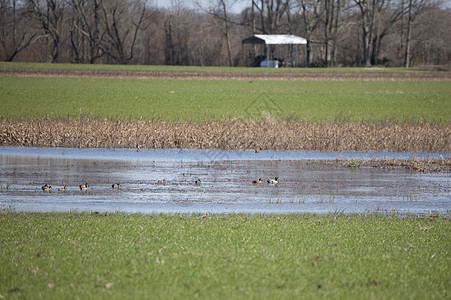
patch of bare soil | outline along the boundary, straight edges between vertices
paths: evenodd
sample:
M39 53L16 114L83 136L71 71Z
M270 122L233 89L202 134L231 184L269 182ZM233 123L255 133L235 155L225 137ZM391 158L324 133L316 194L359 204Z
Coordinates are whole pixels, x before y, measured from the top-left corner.
M18 121L0 120L0 146L95 148L115 148L160 149L182 148L201 149L218 149L235 150L240 149L273 150L358 151L388 151L451 152L451 129L449 124L422 124L418 125L378 124L355 124L351 123L335 124L320 124L265 120L259 123L230 120L221 122L189 123L175 123L132 121L118 121L87 119L57 120L44 119L38 119L29 121Z
M435 72L413 73L380 72L374 73L367 72L357 73L306 72L217 72L177 71L147 71L105 70L62 70L52 69L40 70L32 69L0 68L0 76L48 77L117 78L161 79L200 79L207 80L211 79L220 80L303 80L307 81L320 80L329 80L340 81L349 80L372 81L447 81L451 80L451 72Z

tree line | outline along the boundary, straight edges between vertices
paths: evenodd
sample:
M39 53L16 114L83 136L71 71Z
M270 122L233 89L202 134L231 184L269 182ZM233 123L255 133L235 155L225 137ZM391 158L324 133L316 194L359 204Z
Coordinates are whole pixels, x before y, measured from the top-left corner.
M168 8L158 8L149 0L0 0L0 60L7 61L50 62L96 64L138 64L220 66L237 66L250 65L256 56L280 53L275 47L242 46L241 40L254 34L294 34L305 38L308 44L295 50L294 46L284 46L281 56L299 59L303 65L324 67L333 66L372 66L377 65L410 67L416 65L441 65L449 68L451 56L451 9L444 6L441 0L246 0L247 5L239 14L231 9L237 0L216 0L201 4L195 9L186 8L181 0L173 0Z

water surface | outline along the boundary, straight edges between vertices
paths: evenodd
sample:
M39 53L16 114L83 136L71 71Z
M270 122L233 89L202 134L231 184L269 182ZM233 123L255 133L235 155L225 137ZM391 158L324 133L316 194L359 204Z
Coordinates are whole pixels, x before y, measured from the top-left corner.
M449 158L449 154L443 153L350 152L277 151L259 151L183 150L146 150L140 151L125 149L9 148L0 148L0 208L18 211L80 211L161 213L325 213L390 212L427 214L432 213L448 214L451 207L450 182L450 173L419 173L400 168L389 170L371 167L345 168L335 159L440 158ZM251 181L261 177L265 180L276 176L280 177L280 183L275 186L267 184L254 185ZM54 187L50 193L42 191L41 187L46 182ZM86 181L90 186L88 191L82 191L77 187ZM112 183L120 183L120 190L112 189ZM67 186L67 192L58 192L57 188ZM166 179L166 184L158 184L157 180ZM201 179L201 185L193 184L196 179Z

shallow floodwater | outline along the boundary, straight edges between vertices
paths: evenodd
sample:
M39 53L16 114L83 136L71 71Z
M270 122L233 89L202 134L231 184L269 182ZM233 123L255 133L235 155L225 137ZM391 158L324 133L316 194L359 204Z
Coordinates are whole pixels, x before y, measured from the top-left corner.
M337 158L345 159L432 158L449 158L449 153L344 152L278 151L259 151L183 150L159 150L97 149L34 148L0 148L0 210L51 212L55 211L78 211L164 213L327 213L385 212L406 213L436 213L448 215L451 205L451 175L447 173L419 173L400 168L389 170L369 167L347 168L336 162ZM260 178L267 179L280 176L280 183L275 186L267 184L254 185L251 181ZM45 182L52 186L51 192L45 192L40 188ZM89 186L88 191L80 191L78 186L86 181ZM112 189L112 183L120 183L120 189ZM67 186L67 192L59 192L58 188ZM166 179L166 184L158 184L157 180ZM193 183L197 179L201 180L200 186Z

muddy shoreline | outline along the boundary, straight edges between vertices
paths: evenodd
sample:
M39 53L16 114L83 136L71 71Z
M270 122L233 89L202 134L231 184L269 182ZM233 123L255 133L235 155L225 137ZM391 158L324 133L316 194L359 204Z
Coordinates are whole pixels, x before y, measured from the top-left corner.
M0 68L0 76L35 77L53 77L98 78L123 78L146 79L180 79L215 80L298 80L311 81L320 80L343 81L355 80L364 81L451 81L451 72L428 72L420 73L368 72L357 73L345 72L341 73L325 72L219 72L177 71L150 71L128 70L85 70L69 69L65 70L51 69L35 70L37 69Z
M176 123L133 121L119 121L88 119L69 119L65 120L37 119L29 121L14 121L2 119L0 123L0 146L92 148L175 149L212 149L235 150L245 149L260 150L364 151L430 152L451 152L451 129L449 124L421 124L417 125L403 124L360 124L348 123L336 124L324 123L320 124L283 121L244 122L237 120L228 120L221 122L189 123Z

